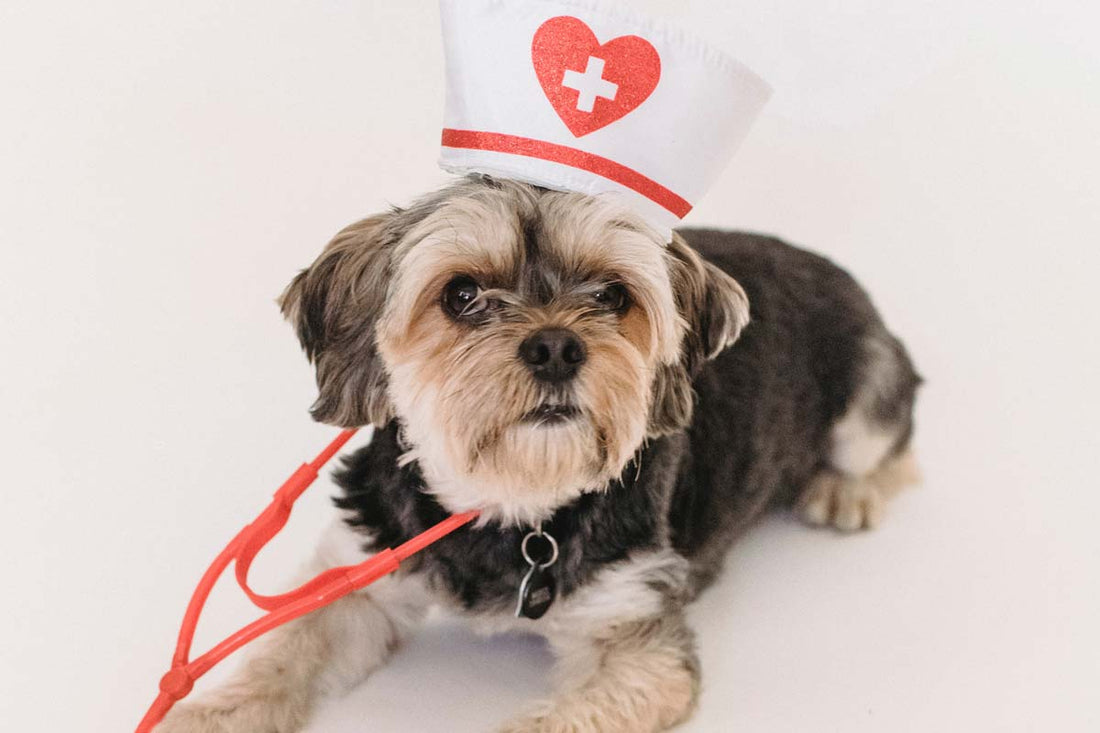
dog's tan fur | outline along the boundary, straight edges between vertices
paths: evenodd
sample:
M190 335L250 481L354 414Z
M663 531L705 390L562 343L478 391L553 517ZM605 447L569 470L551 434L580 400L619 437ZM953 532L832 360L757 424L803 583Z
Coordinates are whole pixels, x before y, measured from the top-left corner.
M400 264L379 329L378 346L389 370L389 395L398 413L407 417L408 459L418 461L433 491L450 510L481 508L485 517L532 524L582 491L597 490L619 474L645 436L657 370L677 362L686 327L673 294L667 253L659 240L634 214L609 201L565 193L532 197L530 187L503 183L499 189L479 189L474 195L448 200L413 229L394 250ZM593 319L583 299L524 303L511 291L487 289L482 297L507 299L514 318L489 332L473 331L446 317L437 306L440 290L455 273L467 273L486 283L508 281L526 254L514 244L523 239L522 220L537 217L556 233L543 256L558 257L562 275L622 282L635 297L635 305L624 319ZM544 326L573 329L588 345L588 365L575 384L575 396L584 418L550 429L521 424L520 418L546 397L515 356L521 340Z

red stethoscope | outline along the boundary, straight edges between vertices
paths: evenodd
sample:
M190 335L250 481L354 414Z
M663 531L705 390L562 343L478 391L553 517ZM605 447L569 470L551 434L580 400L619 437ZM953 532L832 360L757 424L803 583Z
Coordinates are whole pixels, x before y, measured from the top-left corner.
M396 548L384 549L362 563L329 569L291 592L267 597L256 593L248 586L247 577L252 561L267 543L285 526L294 503L318 476L320 470L357 431L350 429L342 431L312 462L301 465L275 493L273 500L257 519L240 531L207 569L191 598L182 623L170 670L161 678L159 694L136 729L136 733L150 733L177 701L189 694L195 681L238 648L270 630L328 604L397 570L402 561L476 518L480 512L471 511L451 516ZM231 562L235 562L236 581L253 603L267 613L230 636L194 660L188 660L198 619L214 584Z

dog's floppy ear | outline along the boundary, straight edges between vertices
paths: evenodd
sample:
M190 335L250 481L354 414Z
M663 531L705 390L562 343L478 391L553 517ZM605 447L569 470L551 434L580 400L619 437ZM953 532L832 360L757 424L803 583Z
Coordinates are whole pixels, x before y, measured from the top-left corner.
M680 429L687 425L692 415L694 396L691 384L702 365L733 344L749 321L749 305L747 296L737 281L700 256L676 233L666 249L670 280L680 315L687 324L687 331L683 340L679 362L661 366L655 381L649 430L652 436Z
M313 264L295 277L278 300L284 316L295 328L307 357L315 366L319 396L310 409L315 420L343 427L359 427L367 424L384 425L393 415L386 392L386 374L375 344L376 325L384 307L391 271L387 223L391 215L380 215L357 222L338 233Z
M677 233L668 247L671 283L680 313L689 325L682 351L682 359L690 374L694 376L703 363L713 358L735 342L741 331L749 323L749 305L747 296L741 286L730 276L698 255Z

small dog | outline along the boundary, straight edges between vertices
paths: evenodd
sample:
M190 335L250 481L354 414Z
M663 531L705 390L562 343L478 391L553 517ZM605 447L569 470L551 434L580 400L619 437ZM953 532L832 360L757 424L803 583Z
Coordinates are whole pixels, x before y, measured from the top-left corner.
M341 426L376 425L372 443L347 459L338 476L344 518L323 541L310 574L398 544L452 513L479 508L482 518L427 549L387 579L268 635L227 686L173 711L158 729L162 733L286 733L302 729L320 697L357 685L386 658L434 602L459 610L488 632L516 629L544 634L558 657L555 696L501 730L639 732L663 730L689 718L699 690L699 666L682 608L714 578L732 541L771 507L792 507L809 523L853 531L877 523L887 495L916 476L908 448L918 378L902 344L887 331L865 294L849 275L821 257L760 235L704 230L680 230L669 244L615 201L474 176L399 210L362 220L341 232L283 294L280 304L316 369L319 396L311 411L317 420Z

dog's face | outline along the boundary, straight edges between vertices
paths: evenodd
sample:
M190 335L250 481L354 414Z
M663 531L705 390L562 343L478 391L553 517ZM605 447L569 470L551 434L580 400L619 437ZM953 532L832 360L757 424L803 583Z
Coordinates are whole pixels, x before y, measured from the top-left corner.
M339 233L313 265L293 280L281 299L284 313L296 325L305 350L316 366L320 395L312 411L316 419L348 427L400 419L411 460L417 460L432 491L452 511L475 508L509 521L534 523L583 491L599 489L618 476L645 438L683 427L692 413L691 375L701 363L731 344L748 319L747 299L735 281L701 260L678 237L668 246L630 212L607 200L545 190L514 182L471 179L421 200L412 207L364 220Z

